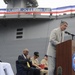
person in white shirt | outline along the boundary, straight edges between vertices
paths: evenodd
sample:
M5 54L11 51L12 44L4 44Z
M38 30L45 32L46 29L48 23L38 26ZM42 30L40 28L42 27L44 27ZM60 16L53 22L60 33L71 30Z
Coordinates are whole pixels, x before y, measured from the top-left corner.
M14 75L14 73L10 64L11 63L4 62L0 62L0 75Z

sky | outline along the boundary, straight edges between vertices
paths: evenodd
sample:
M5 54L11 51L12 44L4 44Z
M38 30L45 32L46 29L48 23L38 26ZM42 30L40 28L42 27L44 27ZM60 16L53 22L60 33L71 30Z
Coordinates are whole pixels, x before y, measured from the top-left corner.
M75 0L38 0L39 4L39 7L44 7L53 8L65 6L70 5L75 5Z
M39 5L38 7L41 8L53 8L60 7L64 6L75 5L75 0L37 0ZM0 0L0 8L6 8L7 5L5 4L3 0Z

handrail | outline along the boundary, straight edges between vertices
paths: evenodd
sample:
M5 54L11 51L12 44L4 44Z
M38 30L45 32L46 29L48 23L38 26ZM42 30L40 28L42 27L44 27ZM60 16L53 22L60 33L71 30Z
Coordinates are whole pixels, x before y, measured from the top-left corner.
M75 5L69 5L71 6L66 6L54 8L14 8L16 9L9 8L11 9L1 8L0 10L0 14L54 14L67 13L74 13L75 11Z

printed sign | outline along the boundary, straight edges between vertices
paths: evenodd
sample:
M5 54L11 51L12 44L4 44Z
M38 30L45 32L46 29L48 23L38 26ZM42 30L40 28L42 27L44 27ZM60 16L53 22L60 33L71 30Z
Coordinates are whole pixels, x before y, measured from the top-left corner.
M62 67L60 66L58 66L57 71L57 75L62 75Z
M75 52L72 56L72 67L75 72Z

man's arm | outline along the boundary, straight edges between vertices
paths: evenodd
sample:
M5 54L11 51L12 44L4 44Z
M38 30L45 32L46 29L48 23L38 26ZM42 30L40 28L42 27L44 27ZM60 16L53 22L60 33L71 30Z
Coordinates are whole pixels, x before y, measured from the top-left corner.
M27 59L24 59L22 55L19 55L18 57L18 61L23 64L24 64L28 63L26 62L30 60Z
M60 43L57 39L56 29L55 31L54 29L51 33L50 38L50 42L51 42L53 46L55 46Z

